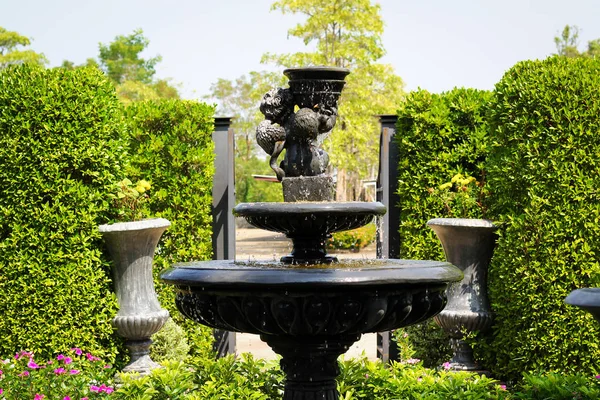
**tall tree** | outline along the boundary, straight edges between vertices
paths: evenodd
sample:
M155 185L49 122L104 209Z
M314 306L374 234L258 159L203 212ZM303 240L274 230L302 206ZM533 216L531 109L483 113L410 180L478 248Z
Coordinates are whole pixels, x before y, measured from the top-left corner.
M580 55L578 50L579 38L579 28L575 26L566 25L560 35L555 37L554 40L557 50L557 54L561 56L572 57L576 57Z
M20 50L19 48L29 46L31 42L29 38L13 31L9 31L2 27L0 27L0 70L14 64L29 63L39 64L43 65L47 63L47 60L43 54L34 52L33 50L27 49Z
M143 34L142 29L138 29L128 36L120 35L107 45L99 43L99 66L107 75L115 85L119 99L126 104L133 102L161 98L180 98L177 88L170 84L169 80L163 79L154 79L156 64L162 60L162 56L157 56L147 59L141 57L141 53L147 48L150 42ZM94 59L88 59L84 66L92 65ZM72 67L72 63L64 62L63 66Z
M587 50L580 52L578 48L579 46L579 28L574 25L566 25L560 35L555 37L554 40L557 50L557 55L568 57L593 57L600 56L600 39L595 39L588 42Z
M107 45L100 43L99 46L100 53L99 57L101 67L112 81L116 84L121 84L127 81L136 81L146 84L150 84L155 73L155 65L161 61L162 57L158 56L148 59L141 58L140 54L146 49L149 44L149 40L144 36L142 29L137 29L131 34L126 36L120 35L116 37L114 41Z
M307 45L315 44L315 50L291 54L264 54L262 62L271 62L284 67L296 67L316 65L324 65L349 68L351 72L339 103L339 118L333 133L324 145L331 156L331 163L337 170L337 200L356 200L361 192L361 180L375 177L378 143L378 126L374 115L394 112L404 95L402 79L394 73L392 66L376 62L385 54L381 39L384 25L380 13L380 6L368 0L334 0L327 2L319 0L279 0L272 5L272 10L303 15L307 18L288 31L288 36L300 38Z

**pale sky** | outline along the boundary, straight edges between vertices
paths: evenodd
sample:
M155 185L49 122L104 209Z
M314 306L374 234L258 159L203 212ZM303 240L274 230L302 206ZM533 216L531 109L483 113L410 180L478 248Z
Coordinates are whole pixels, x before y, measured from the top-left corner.
M31 49L45 54L52 66L60 65L65 58L78 64L98 55L98 43L109 43L119 34L128 34L140 27L151 42L145 55L149 57L159 54L164 58L157 68L157 78L170 78L181 84L183 97L197 98L208 93L211 84L219 78L234 79L253 70L274 69L260 64L261 55L266 52L287 53L304 50L302 41L287 37L287 30L302 18L270 10L271 0L108 0L100 1L78 0L0 0L0 26L33 38ZM403 78L407 90L421 88L440 93L458 86L491 90L505 71L520 60L545 58L556 51L553 39L568 24L580 27L580 49L584 49L588 40L600 38L600 0L379 0L385 25L383 41L387 54L381 61L392 65L396 73Z

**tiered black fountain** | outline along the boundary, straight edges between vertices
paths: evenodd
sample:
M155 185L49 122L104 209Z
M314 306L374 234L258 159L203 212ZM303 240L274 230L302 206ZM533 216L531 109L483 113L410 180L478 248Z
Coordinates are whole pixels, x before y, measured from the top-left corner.
M285 203L239 204L233 212L258 228L284 233L293 241L293 251L278 262L208 261L175 265L161 275L164 281L177 287L176 304L184 315L202 324L219 329L257 334L277 353L282 356L281 367L287 376L283 400L333 400L339 398L335 380L339 372L337 360L364 333L391 330L423 321L439 313L446 304L445 290L448 284L463 278L460 270L446 262L400 260L379 260L343 261L326 254L325 243L331 233L360 227L370 222L374 217L386 213L382 203L350 202L333 202L334 185L331 177L325 174L329 155L318 146L335 125L337 114L337 102L349 71L341 68L312 67L285 70L284 74L289 78L289 88L273 90L264 96L260 109L266 118L257 129L257 142L271 157L271 165L283 185ZM278 157L285 148L286 152L282 162L278 165Z

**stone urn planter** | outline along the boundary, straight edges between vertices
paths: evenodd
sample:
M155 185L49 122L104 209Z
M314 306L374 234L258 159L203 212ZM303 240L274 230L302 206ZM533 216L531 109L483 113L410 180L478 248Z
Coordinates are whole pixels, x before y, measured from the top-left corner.
M131 222L118 223L98 226L101 232L114 263L113 270L113 280L119 306L119 310L112 323L117 329L118 334L126 339L125 344L129 351L131 359L128 365L124 368L122 372L137 372L145 376L152 369L160 366L149 357L149 349L152 342L149 337L160 330L169 317L169 312L161 307L158 301L154 287L152 267L155 249L162 234L170 225L169 220L160 218Z
M464 340L464 332L484 331L490 328L492 321L492 316L487 295L487 273L496 243L496 226L490 221L481 219L439 218L430 220L426 223L436 234L442 244L446 260L460 269L465 277L459 282L451 284L447 290L448 303L444 310L434 318L435 322L447 332L450 337L450 343L454 354L450 364L450 370L484 372L474 360L472 348Z

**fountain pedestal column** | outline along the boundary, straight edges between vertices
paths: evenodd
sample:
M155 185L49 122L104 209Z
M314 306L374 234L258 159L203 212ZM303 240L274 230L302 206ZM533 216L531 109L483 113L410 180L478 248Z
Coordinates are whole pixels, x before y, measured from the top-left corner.
M283 400L339 400L337 389L336 379L340 372L337 360L339 356L345 353L351 345L360 339L361 334L354 334L333 339L325 337L303 337L293 338L268 335L261 335L261 339L267 343L276 353L282 356L280 364L286 376L285 390Z

